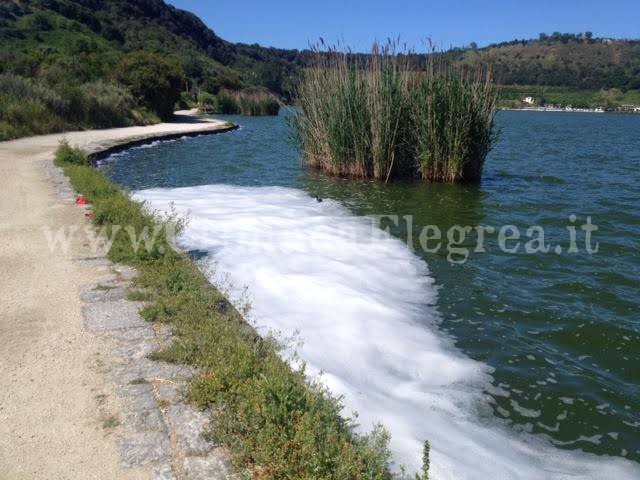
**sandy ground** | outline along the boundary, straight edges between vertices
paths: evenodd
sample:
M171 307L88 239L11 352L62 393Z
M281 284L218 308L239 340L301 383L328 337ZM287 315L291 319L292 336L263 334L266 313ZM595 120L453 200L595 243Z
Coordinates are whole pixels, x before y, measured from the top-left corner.
M148 478L150 472L121 468L113 434L103 427L105 415L100 399L111 394L100 372L100 357L109 346L85 332L78 289L94 279L97 273L73 259L81 258L88 250L79 234L67 252L51 252L41 227L84 226L86 221L82 210L74 205L65 204L56 196L54 186L45 166L62 138L89 151L97 151L132 139L149 138L165 134L221 129L223 122L195 120L185 116L181 123L166 123L153 126L68 133L35 137L0 143L0 369L2 381L0 388L0 480L29 479L129 479Z

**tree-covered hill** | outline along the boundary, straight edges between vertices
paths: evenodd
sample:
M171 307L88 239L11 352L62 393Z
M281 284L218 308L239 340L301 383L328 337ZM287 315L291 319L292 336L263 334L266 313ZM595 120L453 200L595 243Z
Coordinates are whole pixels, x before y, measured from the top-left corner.
M205 91L216 94L220 89L239 90L263 85L284 99L289 97L292 78L297 70L295 60L297 52L234 44L221 39L196 16L168 5L162 0L1 0L0 5L0 139L74 128L108 127L153 122L165 117L182 91Z
M586 89L617 88L622 90L640 89L640 41L594 38L590 31L583 34L541 34L538 40L516 40L493 45L480 49L476 48L456 49L451 51L459 62L471 63L493 61L497 80L504 85L535 85L558 86Z
M52 71L78 81L86 81L104 78L109 74L125 54L136 51L148 51L170 58L180 65L186 77L200 84L208 80L210 89L216 83L236 87L270 83L284 94L284 79L292 68L289 52L263 48L235 45L220 38L195 15L175 8L160 0L5 0L0 5L0 71L31 77L42 77ZM265 64L269 65L274 72L269 71Z
M181 101L180 92L202 91L216 95L218 91L266 88L286 101L292 100L293 85L311 56L305 51L265 48L258 45L234 44L219 37L196 16L167 4L162 0L1 0L0 5L0 139L74 128L108 127L152 122L168 115L174 101ZM556 33L533 40L517 40L480 48L474 46L451 49L447 54L453 61L467 64L492 63L499 82L505 85L562 87L569 90L586 89L597 92L603 89L617 89L592 98L636 98L625 94L640 89L640 41L597 39L589 34L562 34ZM416 62L425 62L426 55L417 55Z
M306 57L304 52L230 43L220 38L195 15L167 4L162 0L5 0L0 5L0 71L33 77L51 70L82 80L103 79L125 53L140 50L155 52L173 58L179 63L187 77L200 85L207 83L208 90L216 89L216 85L235 87L262 85L285 97L290 92L291 82ZM598 39L588 32L581 34L541 34L539 39L509 41L479 49L474 45L464 48L454 48L450 52L457 61L471 64L493 61L498 81L506 85L542 85L592 89L609 88L640 89L640 41L628 40Z

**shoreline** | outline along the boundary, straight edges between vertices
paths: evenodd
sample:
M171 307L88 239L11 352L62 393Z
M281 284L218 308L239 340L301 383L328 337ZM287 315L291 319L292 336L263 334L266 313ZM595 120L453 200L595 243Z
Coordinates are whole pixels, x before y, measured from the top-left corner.
M164 122L152 125L78 131L69 131L21 138L0 142L0 149L19 155L21 149L48 148L56 149L60 141L66 140L70 144L84 150L93 159L98 159L151 141L168 140L185 137L223 133L237 129L240 126L226 121L196 117L197 109L176 111L174 117L176 121L172 122Z
M168 141L187 137L189 138L204 135L213 135L237 130L240 126L229 122L202 118L202 122L223 122L222 126L217 125L215 128L207 129L200 129L192 131L159 133L139 138L133 138L95 152L89 153L89 158L94 162L129 149L147 144L151 141ZM175 112L175 116L196 116L197 109L179 112Z
M572 113L585 113L608 114L623 115L630 116L640 114L640 112L626 111L615 110L611 111L607 111L603 109L566 108L552 107L524 107L520 108L510 107L499 107L497 111L517 111L540 112Z
M566 108L550 107L524 107L520 108L510 107L502 107L497 110L504 111L519 111L542 112L552 112L575 113L596 113L600 114L605 113L625 113L623 112L608 112L601 109Z

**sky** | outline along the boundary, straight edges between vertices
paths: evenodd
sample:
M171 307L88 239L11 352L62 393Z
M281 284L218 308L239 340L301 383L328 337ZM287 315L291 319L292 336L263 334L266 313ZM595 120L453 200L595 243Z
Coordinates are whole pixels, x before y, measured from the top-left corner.
M555 31L574 33L589 31L600 37L629 38L640 38L640 0L509 0L407 0L403 1L355 0L243 0L166 0L171 4L196 14L219 36L229 41L285 48L304 49L322 37L331 44L339 41L357 51L367 51L373 40L383 40L400 36L403 43L418 50L424 50L428 36L440 47L463 46L476 42L479 46L520 38L537 38L540 32L551 33Z

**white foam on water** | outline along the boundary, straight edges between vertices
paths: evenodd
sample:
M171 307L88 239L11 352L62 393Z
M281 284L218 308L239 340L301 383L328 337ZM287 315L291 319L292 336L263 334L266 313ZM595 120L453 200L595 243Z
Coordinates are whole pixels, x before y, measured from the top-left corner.
M336 202L325 200L321 204L300 190L276 187L244 187L210 185L188 188L143 190L134 195L156 210L174 210L189 217L189 223L179 241L183 248L209 251L210 278L214 283L229 280L231 300L239 303L247 286L251 305L251 320L262 334L274 330L288 336L297 331L304 343L297 349L312 375L324 372L322 379L335 394L344 395L345 415L357 410L362 431L368 431L377 422L383 423L392 433L391 447L396 464L405 464L411 471L420 469L422 444L427 437L431 444L432 478L440 480L457 479L639 479L640 465L620 458L598 456L555 448L547 438L514 432L488 413L489 397L482 392L492 388L489 367L464 356L438 327L437 291L426 264L397 239L383 235L366 219L357 217Z

